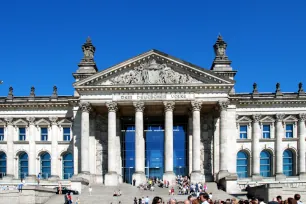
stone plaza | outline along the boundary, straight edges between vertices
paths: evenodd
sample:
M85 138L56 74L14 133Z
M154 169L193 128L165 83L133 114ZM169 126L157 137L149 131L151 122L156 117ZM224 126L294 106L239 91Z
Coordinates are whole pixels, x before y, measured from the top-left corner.
M174 183L177 175L190 176L192 182L217 182L229 193L238 192L247 185L281 182L290 183L302 186L306 183L305 142L306 96L301 83L297 86L297 92L283 93L278 82L274 92L261 94L255 82L251 93L235 93L235 76L237 71L233 69L226 52L227 44L220 35L213 47L215 56L210 69L206 69L156 50L151 50L106 69L99 71L94 59L95 47L89 37L81 48L84 55L73 75L75 79L73 96L60 96L55 85L51 96L35 96L35 87L31 88L29 96L14 96L13 87L9 88L8 95L0 98L0 175L3 181L10 182L19 179L33 180L40 172L43 180L52 181L82 179L93 184L103 184L107 186L117 186L123 183L131 184L134 179L138 185L153 177Z

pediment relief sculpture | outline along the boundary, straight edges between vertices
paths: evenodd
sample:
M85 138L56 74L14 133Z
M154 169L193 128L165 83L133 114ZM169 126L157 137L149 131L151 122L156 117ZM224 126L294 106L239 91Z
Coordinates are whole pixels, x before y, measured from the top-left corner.
M171 68L164 64L158 64L155 59L142 64L127 72L123 73L119 75L102 82L99 82L95 85L115 85L126 84L130 85L135 84L182 84L199 83L203 83L195 79L188 74L182 74L175 71Z

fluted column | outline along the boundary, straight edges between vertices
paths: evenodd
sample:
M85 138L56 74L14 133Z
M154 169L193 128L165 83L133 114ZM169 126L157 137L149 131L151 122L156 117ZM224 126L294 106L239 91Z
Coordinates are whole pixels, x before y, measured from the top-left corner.
M58 126L57 122L58 118L56 117L50 117L49 119L51 123L51 178L49 179L59 179L58 169L57 165L58 159L59 154L58 156Z
M12 121L13 123L13 118L9 117L11 118L5 118L5 119L7 126L7 162L7 167L6 176L9 177L13 178L14 176L14 143L13 145L14 137L14 129Z
M260 147L259 142L261 133L260 126L260 121L261 115L253 115L253 126L252 131L253 129L252 140L252 161L253 159L252 166L252 176L253 180L259 180L261 179L260 174Z
M219 148L220 152L220 170L218 174L218 179L220 179L226 177L229 173L228 169L228 165L232 165L228 163L228 159L229 153L228 148L232 148L228 146L227 133L228 129L227 118L227 109L229 104L228 101L221 101L217 104L219 105L220 113L220 138L219 142L220 142Z
M283 154L282 143L282 139L284 135L284 131L283 120L285 115L283 114L276 114L276 140L275 144L276 154L276 180L281 180L285 179L285 175L283 173Z
M108 186L117 186L119 181L119 178L116 171L116 145L116 113L118 109L117 103L115 102L108 102L107 101L106 106L108 109L108 172L105 176L105 185Z
M29 135L27 136L29 141L29 152L28 163L29 167L28 174L29 172L29 177L35 178L36 176L36 159L37 155L35 154L36 150L35 141L35 127L34 120L35 122L35 117L28 117L27 119L29 123Z
M146 181L145 172L144 173L145 165L145 142L143 132L144 134L144 129L143 112L145 108L144 103L145 102L134 102L133 105L135 108L135 172L132 176L133 181L134 179L136 180L136 184L137 186L142 183Z
M195 183L196 182L203 182L205 179L203 175L201 174L200 163L201 150L200 145L201 141L200 139L201 135L200 118L200 113L202 105L202 101L192 101L191 103L192 107L193 127L193 131L192 150L192 157L193 155L192 161L192 165L191 182Z
M91 112L90 115L90 127L89 144L89 159L88 157L89 163L89 170L90 174L96 174L96 141L95 137L96 133L96 112Z
M301 181L306 179L306 174L305 159L305 150L306 152L305 143L305 139L306 133L305 124L306 114L303 113L299 114L298 134L299 140L299 173Z
M168 181L171 183L175 182L175 175L173 171L173 145L173 111L175 107L175 102L173 101L166 101L164 102L165 114L165 138L164 148L165 168L165 172L163 176L163 179Z
M89 121L89 114L92 108L91 107L90 103L86 102L82 102L84 103L80 103L80 108L82 112L81 119L81 173L85 174L89 174L90 169L89 168L89 132L90 128Z

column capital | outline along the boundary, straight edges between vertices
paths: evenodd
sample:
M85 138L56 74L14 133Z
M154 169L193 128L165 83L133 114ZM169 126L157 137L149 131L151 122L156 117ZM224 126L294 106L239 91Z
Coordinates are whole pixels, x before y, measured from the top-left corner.
M3 119L5 120L7 125L12 125L13 124L12 121L13 123L13 118L12 117L8 117Z
M27 117L26 119L29 123L30 125L34 125L35 119L35 117Z
M165 108L165 112L168 111L173 111L175 107L175 102L173 101L164 101L163 103Z
M57 123L58 117L52 116L50 116L49 119L52 125L57 125Z
M88 112L89 113L92 109L91 104L88 102L81 102L79 105L79 106L83 113L84 112Z
M144 103L145 102L139 101L137 102L133 102L133 106L135 107L135 111L138 112L143 112L145 108Z
M218 101L218 105L221 111L226 111L228 107L228 105L231 103L228 101Z
M306 114L304 113L300 113L299 116L299 120L303 122L306 120Z
M285 116L286 115L282 113L278 113L277 115L276 113L276 121L278 122L282 122Z
M256 115L252 115L253 121L255 123L261 122L260 121L260 120L262 116L259 114L254 114Z
M118 107L116 102L110 101L112 102L106 102L106 107L107 107L109 112L114 112L118 111Z
M202 107L202 101L191 101L192 111L200 111Z

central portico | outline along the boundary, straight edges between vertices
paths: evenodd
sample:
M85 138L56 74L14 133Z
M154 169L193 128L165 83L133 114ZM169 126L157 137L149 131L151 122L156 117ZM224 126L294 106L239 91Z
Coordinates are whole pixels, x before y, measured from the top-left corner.
M226 161L230 155L225 146L228 141L225 135L230 133L232 127L235 131L235 123L231 124L227 120L221 121L232 114L235 119L235 114L227 110L228 94L233 91L234 82L232 78L235 73L230 66L230 62L227 58L214 60L213 67L221 73L216 73L210 70L206 70L156 50L152 50L112 67L97 73L97 69L93 58L94 48L89 38L83 46L84 58L79 65L79 69L74 75L76 82L74 86L79 99L80 109L75 111L75 119L80 118L81 140L81 161L81 176L88 178L94 174L92 159L95 153L91 148L93 143L91 135L95 136L97 132L93 123L99 123L97 116L104 118L107 128L101 143L107 150L107 171L104 176L105 185L117 185L121 182L131 182L134 178L137 185L144 182L147 177L155 177L174 183L176 175L191 175L191 182L213 180L216 172L221 172L219 176L225 176L234 171L224 163L219 170L218 165L219 161L213 161L214 144L220 145L220 159ZM213 139L216 130L215 126L219 124L224 127L220 134L225 136ZM93 52L87 56L85 50Z

